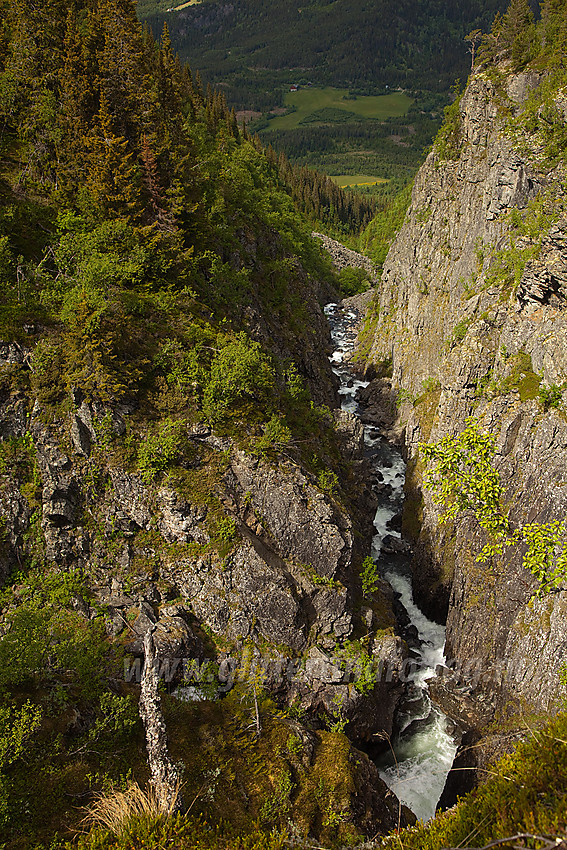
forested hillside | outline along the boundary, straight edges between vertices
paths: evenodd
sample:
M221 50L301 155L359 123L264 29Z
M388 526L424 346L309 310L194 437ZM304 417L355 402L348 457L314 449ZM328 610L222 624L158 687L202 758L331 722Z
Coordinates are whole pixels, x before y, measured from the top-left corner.
M337 401L327 353L328 327L319 303L336 294L336 278L291 200L273 161L239 129L221 94L203 90L175 57L166 32L158 43L138 22L130 0L48 0L42 3L1 2L0 93L0 831L3 847L58 846L79 829L86 804L148 776L143 730L137 710L139 687L124 672L144 656L143 636L153 632L160 660L211 665L213 682L230 649L254 661L259 652L305 658L316 640L368 661L368 651L354 640L364 543L365 509L351 519L366 486L353 476L360 433L331 409ZM381 787L375 768L340 732L349 718L380 710L368 688L345 695L344 720L300 676L295 683L309 699L295 716L275 705L255 673L222 702L163 700L177 764L183 763L186 805L194 802L193 818L176 825L176 846L225 846L252 832L263 847L294 809L305 831L348 836L374 831L394 818L376 790L358 800L355 787ZM395 646L389 602L376 596L386 640ZM271 687L283 699L291 685L283 675ZM307 710L321 718L311 731L300 722ZM176 665L166 687L173 689L184 679ZM264 731L259 745L249 729L250 719ZM349 815L336 823L330 815L337 804ZM150 827L164 825L160 813ZM341 440L351 446L343 458Z
M157 3L139 3L139 14L159 30L167 20L174 45L182 58L191 60L208 81L220 83L230 102L239 107L265 109L274 105L273 94L276 84L297 82L304 77L317 84L348 86L354 91L382 92L386 86L446 92L456 77L464 74L471 62L462 39L473 28L488 29L496 12L504 9L506 4L497 0L459 0L449 3L438 0L401 1L381 0L377 3L310 0L300 6L288 0L276 4L259 0L236 0L232 4L206 0L200 3L187 5L166 14L151 15Z
M21 321L51 323L59 330L66 321L78 322L74 338L88 361L67 383L100 395L116 386L117 395L134 395L147 377L144 365L153 343L133 328L147 314L146 303L170 310L168 299L184 298L199 325L205 303L212 312L222 304L222 316L241 328L253 294L271 305L271 317L290 311L295 295L284 298L293 255L299 254L306 270L329 280L329 272L313 247L278 178L277 170L240 132L221 94L205 95L173 55L167 36L157 45L149 30L141 31L128 0L90 5L47 3L37 9L24 2L5 4L1 102L3 159L3 325L21 334ZM124 345L129 365L116 365L112 345ZM91 333L95 353L81 346ZM264 286L265 263L269 269L273 286ZM119 324L123 341L116 340L115 323ZM69 358L55 358L63 370ZM298 281L308 272L298 269Z

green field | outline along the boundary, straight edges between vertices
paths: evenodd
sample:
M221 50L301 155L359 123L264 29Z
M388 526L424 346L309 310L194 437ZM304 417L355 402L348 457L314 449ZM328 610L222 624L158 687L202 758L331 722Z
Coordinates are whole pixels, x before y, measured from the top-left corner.
M403 92L396 92L386 95L349 97L349 90L330 87L321 88L315 87L306 87L294 92L287 92L284 99L286 107L296 107L294 112L270 119L268 130L285 130L296 129L301 125L309 125L329 121L341 123L359 119L371 119L384 120L388 118L404 116L415 101ZM327 117L316 115L323 110L327 111Z
M374 185L380 183L385 183L389 182L387 179L363 174L358 174L354 175L329 175L330 179L339 187L344 188L353 186Z

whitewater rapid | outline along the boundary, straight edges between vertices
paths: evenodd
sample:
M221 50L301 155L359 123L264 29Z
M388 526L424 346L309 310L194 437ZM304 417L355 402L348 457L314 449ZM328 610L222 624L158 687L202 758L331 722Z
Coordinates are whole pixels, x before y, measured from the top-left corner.
M456 752L456 745L450 731L447 719L430 701L427 682L436 675L436 667L444 663L445 628L427 618L414 602L410 576L384 554L384 538L401 538L400 532L389 527L390 522L402 509L405 465L400 453L378 434L372 426L364 425L364 438L370 460L381 483L378 493L379 503L374 520L375 531L372 542L372 555L382 575L390 584L396 593L419 637L415 671L409 677L408 692L404 710L396 717L399 730L392 744L392 751L376 762L381 776L397 797L411 809L419 819L425 821L433 816ZM337 304L329 304L325 309L335 347L330 362L340 382L341 409L360 414L356 393L359 388L368 386L369 382L356 379L349 368L347 358L355 345L357 316L353 310L343 309Z

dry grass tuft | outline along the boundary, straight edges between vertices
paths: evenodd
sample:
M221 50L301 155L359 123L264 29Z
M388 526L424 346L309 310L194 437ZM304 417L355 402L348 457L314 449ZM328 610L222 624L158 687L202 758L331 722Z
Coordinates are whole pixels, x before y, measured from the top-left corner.
M146 820L153 821L172 816L176 810L176 801L180 791L179 784L166 809L164 809L154 789L151 785L144 791L136 782L130 782L125 791L117 791L110 795L101 795L87 810L83 823L89 827L102 827L117 835L125 831L134 820Z

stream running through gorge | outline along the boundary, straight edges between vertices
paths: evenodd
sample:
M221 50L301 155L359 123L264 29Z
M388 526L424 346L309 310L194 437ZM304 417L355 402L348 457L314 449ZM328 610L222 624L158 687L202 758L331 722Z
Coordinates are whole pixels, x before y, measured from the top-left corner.
M372 425L364 425L364 438L367 454L379 485L375 486L379 502L374 521L375 531L372 542L372 555L382 576L390 583L406 613L418 639L411 651L416 658L415 672L409 675L406 698L397 716L396 732L392 742L392 751L375 761L381 776L392 791L424 822L433 816L456 752L456 746L448 719L431 703L427 683L435 674L436 666L444 663L445 627L429 620L414 603L410 571L403 558L391 556L391 541L402 537L390 524L402 509L405 464L398 450L387 442ZM356 394L358 389L367 386L369 382L358 380L349 368L347 357L354 349L358 316L356 311L330 303L325 309L334 346L331 365L340 382L341 409L360 415Z

